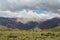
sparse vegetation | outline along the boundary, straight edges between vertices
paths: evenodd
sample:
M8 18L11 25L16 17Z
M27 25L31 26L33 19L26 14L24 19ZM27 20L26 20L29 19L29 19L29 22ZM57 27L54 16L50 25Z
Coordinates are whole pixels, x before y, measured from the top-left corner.
M60 40L60 32L47 31L34 30L9 30L11 31L7 30L9 31L0 31L0 40Z

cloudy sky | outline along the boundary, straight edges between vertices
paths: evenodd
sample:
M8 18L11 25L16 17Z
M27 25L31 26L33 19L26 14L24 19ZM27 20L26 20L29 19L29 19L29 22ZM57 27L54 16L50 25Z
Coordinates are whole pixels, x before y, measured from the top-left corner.
M33 17L38 18L38 17L41 18L45 18L43 17L47 18L60 17L60 0L0 0L0 17L18 17L31 18Z

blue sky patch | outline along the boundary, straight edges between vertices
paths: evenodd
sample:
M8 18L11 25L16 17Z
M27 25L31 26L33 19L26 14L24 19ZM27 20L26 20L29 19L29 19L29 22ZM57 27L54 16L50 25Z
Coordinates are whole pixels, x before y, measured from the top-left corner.
M39 13L37 14L45 13L45 11L43 10L37 10L33 11Z

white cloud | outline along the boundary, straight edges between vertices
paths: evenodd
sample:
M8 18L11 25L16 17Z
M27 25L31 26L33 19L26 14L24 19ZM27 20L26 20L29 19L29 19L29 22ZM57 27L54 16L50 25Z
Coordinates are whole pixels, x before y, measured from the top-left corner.
M27 18L32 18L45 19L50 19L56 17L60 17L60 16L57 12L56 14L51 12L47 12L38 14L37 12L34 12L31 10L26 11L28 10L24 10L17 12L5 11L0 11L0 17L8 17L12 18L16 17Z
M0 17L15 17L16 15L16 13L9 11L0 11Z
M0 0L0 18L1 16L4 17L23 17L27 18L28 16L28 18L33 17L37 18L35 17L40 18L47 18L60 17L60 0ZM42 13L43 14L36 14L38 13L31 11L34 10L43 10L47 11L46 14ZM24 9L25 9L25 10L24 11Z

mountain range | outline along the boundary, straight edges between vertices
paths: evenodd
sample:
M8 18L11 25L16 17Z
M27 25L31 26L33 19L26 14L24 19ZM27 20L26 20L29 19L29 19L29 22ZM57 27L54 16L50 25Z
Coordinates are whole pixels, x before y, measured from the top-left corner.
M60 26L60 18L56 17L51 19L44 19L46 20L39 19L39 20L35 18L10 18L0 17L0 28L7 28L10 29L8 28L14 29L25 30L29 30L33 29L31 30L38 29L43 29L41 30L47 29L54 28L58 26Z

